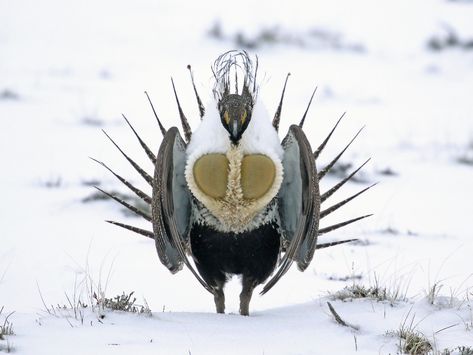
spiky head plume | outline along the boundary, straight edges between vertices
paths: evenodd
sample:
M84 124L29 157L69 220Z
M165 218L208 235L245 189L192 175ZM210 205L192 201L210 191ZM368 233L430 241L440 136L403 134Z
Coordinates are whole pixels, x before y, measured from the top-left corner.
M253 106L256 99L258 88L256 84L256 79L258 67L258 59L256 55L254 64L246 51L232 50L221 55L217 58L212 66L212 70L215 80L213 92L215 99L219 102L226 98L229 94L236 94L241 96L249 103Z

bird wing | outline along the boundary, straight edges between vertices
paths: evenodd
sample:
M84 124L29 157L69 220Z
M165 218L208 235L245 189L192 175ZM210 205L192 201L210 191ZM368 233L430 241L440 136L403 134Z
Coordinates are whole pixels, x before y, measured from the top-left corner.
M292 125L282 143L284 151L283 159L284 177L278 196L282 233L282 242L288 244L284 255L275 274L265 285L261 294L268 292L288 270L293 262L296 261L300 270L305 270L310 263L316 249L320 210L320 195L317 174L314 157L309 143L301 127Z
M172 127L166 133L161 144L158 154L155 167L152 200L152 223L158 255L162 263L173 273L178 272L184 263L197 279L209 292L213 293L212 289L200 276L189 261L186 254L188 249L191 205L191 196L186 182L184 173L186 162L186 145L176 127Z

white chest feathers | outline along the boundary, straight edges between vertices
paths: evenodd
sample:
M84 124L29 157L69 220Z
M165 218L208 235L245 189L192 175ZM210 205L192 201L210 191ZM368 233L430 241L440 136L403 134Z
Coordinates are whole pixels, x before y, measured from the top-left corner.
M188 160L185 173L187 183L191 192L210 212L222 225L220 230L231 231L237 233L247 229L247 227L255 218L271 201L278 194L283 178L283 168L279 157L272 157L262 154L252 154L244 155L243 149L239 146L230 146L226 154L216 153L205 154L199 157L192 157Z

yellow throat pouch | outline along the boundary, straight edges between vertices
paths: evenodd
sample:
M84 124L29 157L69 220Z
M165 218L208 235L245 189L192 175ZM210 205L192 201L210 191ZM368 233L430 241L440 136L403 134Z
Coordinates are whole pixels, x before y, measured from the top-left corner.
M240 179L239 184L245 200L254 200L260 198L266 194L273 185L276 173L275 165L269 157L259 154L245 155L240 162ZM228 189L229 167L229 161L225 155L221 154L207 154L198 159L195 163L193 169L194 178L197 185L200 190L207 195L215 199L221 199L225 197Z

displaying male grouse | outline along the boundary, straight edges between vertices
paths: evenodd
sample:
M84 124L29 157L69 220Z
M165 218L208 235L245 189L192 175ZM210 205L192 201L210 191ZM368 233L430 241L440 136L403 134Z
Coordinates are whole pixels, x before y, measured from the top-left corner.
M161 262L173 273L180 271L184 263L204 287L213 294L217 312L224 313L225 306L224 287L229 275L241 275L240 313L248 316L250 301L254 288L263 283L276 271L263 288L261 294L266 293L288 270L293 262L297 263L299 270L304 271L312 260L315 250L350 241L346 240L334 243L316 244L318 236L366 217L364 216L319 229L319 221L369 188L321 211L320 205L353 176L364 164L325 193L319 193L319 182L340 157L350 144L326 167L318 172L315 162L340 120L314 153L302 129L310 102L299 125L292 125L281 143L277 134L287 78L276 114L272 122L258 98L257 68L245 51L230 51L217 58L212 67L215 81L213 101L205 110L194 86L202 121L193 134L176 96L186 142L182 139L176 126L166 130L157 118L164 137L156 157L125 118L147 154L155 166L154 177L145 172L112 141L120 151L152 188L152 197L138 189L102 163L98 161L152 208L148 214L117 197L100 190L126 207L152 223L153 232L117 222L108 222L154 239ZM194 260L196 270L188 258L188 254Z

